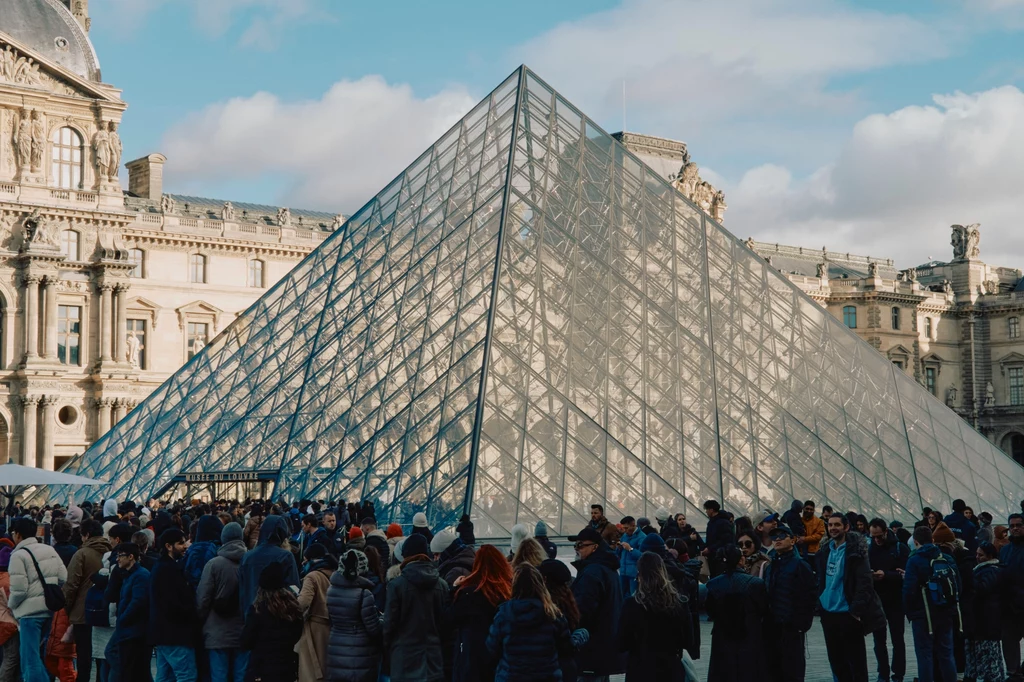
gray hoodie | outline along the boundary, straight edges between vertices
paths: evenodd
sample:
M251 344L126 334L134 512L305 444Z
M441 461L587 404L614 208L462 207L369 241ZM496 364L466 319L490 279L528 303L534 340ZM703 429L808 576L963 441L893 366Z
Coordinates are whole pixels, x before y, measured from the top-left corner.
M219 598L223 599L238 594L240 563L246 552L246 544L241 540L232 540L220 547L216 556L205 565L197 590L197 609L200 620L204 620L203 631L204 642L207 649L232 649L241 647L241 632L245 622L239 610L228 616L218 613L213 607L214 601Z

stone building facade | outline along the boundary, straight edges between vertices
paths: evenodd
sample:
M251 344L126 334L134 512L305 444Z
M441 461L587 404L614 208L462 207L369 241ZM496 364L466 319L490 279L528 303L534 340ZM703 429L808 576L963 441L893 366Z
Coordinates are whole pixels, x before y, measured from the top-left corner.
M897 366L915 379L1008 454L1024 465L1024 336L1020 333L1024 314L1024 280L1020 269L989 265L980 259L980 227L976 225L952 225L952 258L948 261L934 260L911 269L896 270L892 260L750 241L746 244Z
M323 240L343 219L334 214L165 194L162 187L163 156L155 153L128 163L128 191L119 182L122 148L117 129L127 107L116 88L101 81L98 58L89 40L88 0L0 0L0 460L54 468L80 453L182 365Z

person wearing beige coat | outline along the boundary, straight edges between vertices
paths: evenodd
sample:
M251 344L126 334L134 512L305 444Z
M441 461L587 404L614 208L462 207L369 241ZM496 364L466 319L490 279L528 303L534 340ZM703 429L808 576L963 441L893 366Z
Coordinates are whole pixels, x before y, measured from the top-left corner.
M299 671L298 682L323 682L328 676L327 659L331 625L327 603L327 593L332 575L338 567L337 560L326 552L326 548L320 544L312 544L305 550L304 558L307 563L307 572L302 582L298 600L305 616L302 635L296 647L299 660Z

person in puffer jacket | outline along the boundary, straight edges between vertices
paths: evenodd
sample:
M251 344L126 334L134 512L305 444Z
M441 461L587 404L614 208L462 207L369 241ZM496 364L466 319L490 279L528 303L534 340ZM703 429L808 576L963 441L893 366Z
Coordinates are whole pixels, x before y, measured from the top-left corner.
M184 571L189 584L195 590L201 579L206 564L217 556L218 547L224 525L216 516L204 515L198 519L195 541L189 546L184 559Z
M485 646L498 661L494 682L544 681L561 682L562 676L559 654L572 651L573 647L566 619L552 600L539 570L530 564L524 563L516 567L512 589L512 598L499 606L488 635Z
M614 549L616 555L620 562L620 578L623 598L628 599L636 589L637 579L637 563L642 553L640 548L646 535L637 526L635 518L631 516L625 516L620 522L624 532L621 537L619 543Z
M327 594L327 607L330 614L331 625L327 657L328 681L333 682L375 682L378 678L382 652L379 640L382 629L381 617L375 606L371 583L361 575L367 570L368 564L365 554L357 550L348 550L342 557L341 568L332 574Z

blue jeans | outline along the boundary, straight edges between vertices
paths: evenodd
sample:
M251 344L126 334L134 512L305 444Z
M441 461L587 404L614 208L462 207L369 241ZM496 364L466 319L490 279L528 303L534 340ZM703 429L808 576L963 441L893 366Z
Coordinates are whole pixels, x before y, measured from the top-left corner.
M242 649L208 649L211 678L212 682L244 682L250 652Z
M912 620L911 624L918 667L918 676L919 682L956 682L957 674L953 651L953 634L952 625L933 625L933 634L928 633L929 628L926 620Z
M195 651L192 647L160 645L155 647L157 668L156 677L156 682L197 682L197 671Z
M23 618L19 620L21 675L24 682L49 682L50 677L44 666L40 653L43 637L49 633L52 616Z

